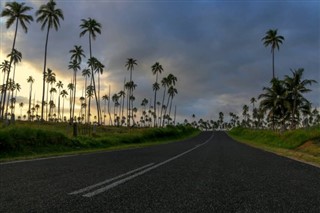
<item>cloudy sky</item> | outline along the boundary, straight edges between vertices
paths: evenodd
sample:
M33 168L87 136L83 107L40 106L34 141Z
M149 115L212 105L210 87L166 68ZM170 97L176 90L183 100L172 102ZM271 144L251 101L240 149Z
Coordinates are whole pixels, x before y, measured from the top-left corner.
M158 61L164 68L161 78L171 73L178 77L177 87L178 93L173 104L177 106L177 113L180 120L185 119L191 120L191 115L195 114L197 118L217 119L220 111L226 114L230 112L241 113L243 104L250 104L250 98L260 95L264 86L268 86L272 76L272 57L270 49L263 46L261 39L269 29L278 29L278 33L286 38L275 55L275 65L276 75L280 78L291 74L290 69L305 68L304 78L320 81L320 1L275 1L271 0L241 1L209 1L178 1L134 0L118 1L96 0L92 1L78 0L57 1L57 6L63 10L65 18L57 32L50 31L47 65L57 74L57 80L62 80L65 88L71 80L72 72L67 69L70 57L69 51L75 45L82 45L87 56L89 47L87 36L79 38L81 19L94 18L102 25L102 32L93 43L93 55L101 61L106 67L102 76L102 94L108 94L108 88L111 84L111 93L120 92L125 76L128 80L129 73L124 66L127 59L131 57L137 60L138 66L134 69L133 78L137 85L135 106L139 106L143 98L153 99L152 86L156 77L152 75L151 66ZM18 65L16 81L21 84L22 88L17 101L26 103L29 89L26 80L30 74L35 78L35 98L41 101L41 78L45 40L45 32L41 31L39 23L34 22L29 25L29 30L26 35L21 29L18 33L16 47L23 55L23 62ZM6 18L1 18L1 46L0 59L1 63L10 51L12 44L14 26L7 30L4 25ZM306 96L316 107L320 107L320 84L315 84L310 87L313 91ZM33 7L32 14L46 1L26 0L26 4ZM79 71L78 80L79 98L81 95L83 82ZM1 0L1 12L6 1ZM87 64L83 63L82 68Z

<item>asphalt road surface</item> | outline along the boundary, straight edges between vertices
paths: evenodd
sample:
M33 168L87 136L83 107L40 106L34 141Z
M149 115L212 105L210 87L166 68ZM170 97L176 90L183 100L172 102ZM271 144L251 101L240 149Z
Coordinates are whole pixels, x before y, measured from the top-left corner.
M198 137L184 141L146 148L81 155L12 163L0 164L0 212L140 212L261 212L320 212L320 169L315 167L252 148L234 141L223 132L203 132Z

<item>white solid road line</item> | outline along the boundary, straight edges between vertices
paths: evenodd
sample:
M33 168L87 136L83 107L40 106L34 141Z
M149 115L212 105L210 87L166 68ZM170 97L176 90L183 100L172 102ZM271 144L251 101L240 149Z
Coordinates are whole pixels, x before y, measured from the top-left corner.
M150 167L143 170L125 178L117 181L104 187L98 189L94 191L83 195L85 197L91 197L106 191L117 186L130 180L134 178L144 174L163 165L168 163L190 152L204 145L210 141L213 137L213 134L208 140L201 144L195 146L195 147L188 150L169 159Z
M112 182L113 181L123 177L129 175L138 171L144 169L153 165L155 163L151 163L146 165L130 171L126 173L120 175L112 178L110 179L108 179L99 183L89 186L79 190L69 193L69 195L74 195L79 194L83 192L85 192L102 185L108 183Z

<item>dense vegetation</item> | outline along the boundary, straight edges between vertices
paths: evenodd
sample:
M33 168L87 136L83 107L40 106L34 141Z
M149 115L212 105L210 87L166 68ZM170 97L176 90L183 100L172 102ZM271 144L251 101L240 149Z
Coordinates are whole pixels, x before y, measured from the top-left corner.
M20 156L54 154L78 151L99 150L104 150L110 148L133 147L137 147L150 144L154 144L181 139L192 136L198 133L199 131L193 128L180 125L178 126L168 126L165 128L148 128L130 129L122 127L111 127L84 125L78 126L79 131L85 131L90 132L90 135L87 134L76 137L71 136L73 126L65 123L40 123L18 122L14 125L8 126L10 127L0 128L0 158Z

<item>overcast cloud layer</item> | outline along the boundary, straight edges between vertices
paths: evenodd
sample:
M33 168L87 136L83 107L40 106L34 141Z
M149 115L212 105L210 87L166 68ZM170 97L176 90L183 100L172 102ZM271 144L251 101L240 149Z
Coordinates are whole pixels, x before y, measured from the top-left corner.
M93 53L106 67L103 76L102 94L107 93L109 84L111 84L113 93L121 90L124 77L129 77L124 65L129 57L137 59L138 65L134 70L133 79L138 86L135 92L136 100L135 105L139 107L143 98L153 98L152 85L155 79L151 72L151 66L158 61L164 68L161 78L171 73L178 77L177 89L178 93L174 101L180 119L191 119L192 114L205 119L217 119L219 111L240 113L244 104L250 104L251 97L257 97L261 93L264 86L268 86L272 76L271 51L263 46L261 39L269 29L278 29L278 33L286 38L275 55L276 76L282 79L284 75L290 75L290 69L305 68L305 77L320 82L320 1L191 1L57 1L57 6L63 10L65 18L58 32L51 31L48 50L48 66L57 73L57 80L65 80L65 85L70 81L72 73L67 68L70 56L69 51L75 45L82 45L88 56L88 36L79 38L81 19L93 18L102 24L102 32L93 43ZM30 64L37 72L42 73L45 36L45 32L40 30L40 23L33 22L29 27L29 32L25 35L21 29L18 34L16 48L22 52L24 62L17 69L17 74L29 76L24 64ZM5 19L1 17L1 62L11 49L13 28L5 30ZM320 88L318 83L310 87L313 91L307 95L315 107L320 107ZM28 6L33 6L32 16L44 1L25 1ZM28 88L22 88L21 96L28 96ZM78 85L82 85L80 71ZM1 11L5 2L1 0ZM40 90L36 96L40 100ZM35 79L40 83L42 79Z

